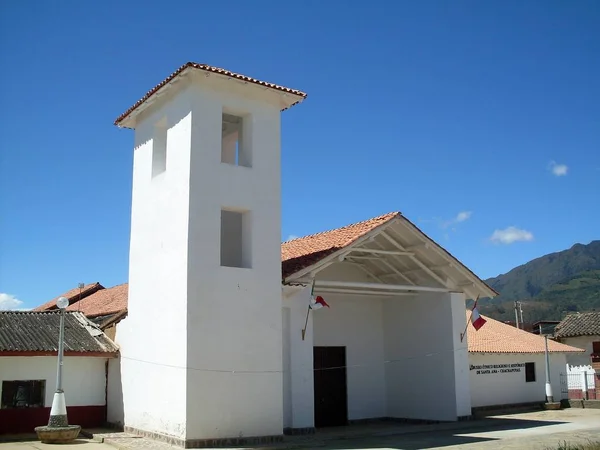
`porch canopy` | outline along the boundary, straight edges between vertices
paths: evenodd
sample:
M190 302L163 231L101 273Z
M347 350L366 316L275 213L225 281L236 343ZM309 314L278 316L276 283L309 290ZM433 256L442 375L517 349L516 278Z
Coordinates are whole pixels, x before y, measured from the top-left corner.
M430 238L399 212L394 212L365 221L328 231L288 241L282 244L282 262L283 284L289 286L304 286L315 283L315 293L330 293L384 296L410 295L420 292L449 292L464 293L467 299L494 297L498 294L457 259ZM326 270L327 276L317 274L333 266L352 268L365 275L365 281L357 281L356 277L335 276L339 271Z

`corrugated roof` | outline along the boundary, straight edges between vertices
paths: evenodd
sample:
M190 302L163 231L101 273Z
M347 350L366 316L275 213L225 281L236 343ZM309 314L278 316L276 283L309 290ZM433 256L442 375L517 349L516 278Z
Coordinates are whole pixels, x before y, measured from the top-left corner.
M467 331L468 347L468 351L474 353L545 353L545 337L531 333L493 319L486 316L482 316L487 321L479 330L475 330L470 320L471 315L471 311L467 311L467 320L469 323ZM558 353L583 352L584 350L557 342L549 338L548 343L549 352Z
M0 311L0 352L58 352L58 345L60 321L60 311L35 312L31 311ZM91 353L103 353L112 354L118 352L118 347L94 324L81 313L77 312L65 312L65 325L64 352Z
M580 313L570 314L563 319L556 327L554 333L557 338L572 337L581 336L600 335L600 312L589 312L587 313Z
M306 98L307 94L298 90L289 88L272 83L263 81L237 73L229 71L225 69L213 66L192 62L187 62L181 66L174 72L158 84L151 89L139 100L115 120L114 124L118 126L131 114L148 100L162 88L167 85L181 74L187 69L193 69L222 75L262 86L272 89L295 95L301 97L296 101L290 107Z

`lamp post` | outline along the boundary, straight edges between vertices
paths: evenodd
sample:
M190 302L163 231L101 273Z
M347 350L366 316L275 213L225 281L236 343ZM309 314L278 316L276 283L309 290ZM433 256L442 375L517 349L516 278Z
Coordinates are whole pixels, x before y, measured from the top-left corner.
M72 441L78 436L81 429L80 425L69 425L68 422L65 398L62 386L62 381L64 346L65 310L69 305L68 299L64 297L60 297L56 303L60 311L59 339L58 346L57 376L56 385L56 390L53 398L48 425L34 428L39 438L43 443L67 443Z
M545 335L545 354L546 376L545 386L546 398L546 403L554 403L551 383L550 378L550 365L549 361L548 342L548 335Z
M68 422L64 392L62 388L62 378L64 347L64 330L65 310L69 303L68 299L61 297L57 301L57 305L60 310L60 320L59 335L58 352L57 375L56 390L53 399L48 426L51 427L63 427L68 426Z

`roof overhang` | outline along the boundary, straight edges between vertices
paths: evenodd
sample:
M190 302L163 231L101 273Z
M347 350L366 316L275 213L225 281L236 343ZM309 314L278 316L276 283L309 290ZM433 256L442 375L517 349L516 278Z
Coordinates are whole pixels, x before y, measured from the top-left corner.
M199 80L212 78L233 83L246 85L257 90L273 92L279 94L279 107L283 111L301 102L306 98L307 94L301 91L281 86L216 67L192 62L188 62L180 67L160 83L147 92L144 96L114 121L114 125L124 128L136 128L136 117L165 95L174 91L175 87L182 85L184 80ZM202 77L194 76L202 73Z
M369 295L407 295L419 292L453 292L464 293L467 299L494 297L499 294L453 256L426 235L400 213L393 219L373 229L346 247L337 250L312 265L287 276L282 282L286 285L303 285L314 284L316 291L336 293L353 293ZM316 275L333 264L348 264L356 267L366 274L370 281L365 283L349 281L323 280Z
M0 357L21 357L44 356L49 356L56 357L59 353L56 351L0 351ZM64 356L73 357L93 357L116 358L119 356L119 352L88 352L68 351L64 351Z

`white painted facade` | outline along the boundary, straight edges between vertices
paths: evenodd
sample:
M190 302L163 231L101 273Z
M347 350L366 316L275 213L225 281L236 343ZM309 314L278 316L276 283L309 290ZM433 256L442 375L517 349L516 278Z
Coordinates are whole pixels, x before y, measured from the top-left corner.
M289 296L283 298L284 428L305 428L314 426L313 346L346 346L348 420L390 417L396 418L452 421L471 414L467 347L466 342L460 342L460 334L465 328L464 294L424 293L409 296L385 297L323 293L331 309L324 308L310 313L305 339L301 335L310 299L310 287L302 289L288 289ZM364 276L333 266L323 271L323 276L360 280Z
M63 362L63 387L65 391L66 406L102 406L106 404L106 383L105 366L107 358L98 357L66 356ZM26 380L45 380L44 407L51 407L54 394L56 388L57 360L56 356L12 356L8 357L0 357L0 390L3 381Z
M217 75L191 73L136 118L131 230L128 319L119 325L124 415L125 426L190 440L195 439L280 435L283 427L281 276L280 231L280 110L297 99L259 86ZM242 268L220 266L221 259L235 260L220 244L222 210L244 212L243 221L236 225L243 235ZM224 113L242 117L240 166L224 163L221 158L231 161L231 143L222 139L222 117Z
M592 335L590 336L582 336L561 338L559 342L578 348L584 349L585 351L581 353L575 353L567 355L567 364L570 366L586 366L591 364L591 358L590 356L593 352L593 342L600 342L600 335Z
M495 406L536 402L545 402L545 379L546 375L545 357L543 353L512 354L500 353L494 354L470 353L469 357L471 397L473 407ZM565 372L566 353L550 353L550 376L553 396L555 400L567 398L566 394L561 394L560 374ZM535 381L526 382L525 367L512 366L524 364L532 361L535 365ZM510 368L514 371L506 371Z

